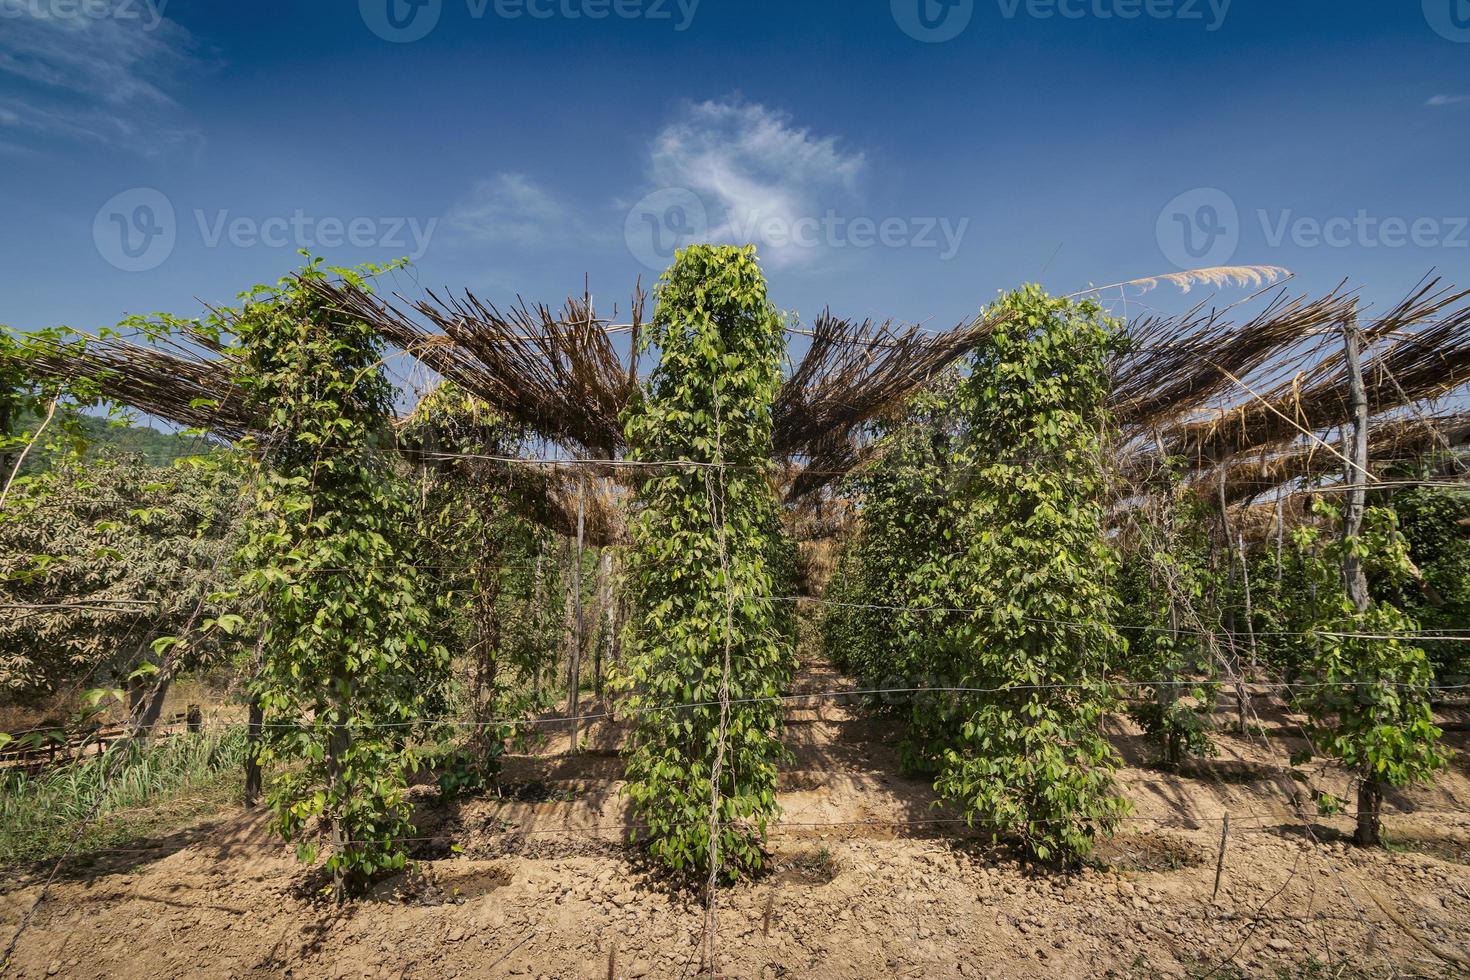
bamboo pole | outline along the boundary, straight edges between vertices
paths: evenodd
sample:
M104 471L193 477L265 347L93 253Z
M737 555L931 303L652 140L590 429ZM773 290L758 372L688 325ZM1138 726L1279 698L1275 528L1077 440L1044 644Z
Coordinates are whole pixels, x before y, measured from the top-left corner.
M570 751L575 754L578 750L580 725L579 718L580 661L584 640L584 612L582 598L582 569L585 535L585 481L579 481L577 503L576 543L572 574L573 634L568 676L569 696L568 704L571 721L571 740Z

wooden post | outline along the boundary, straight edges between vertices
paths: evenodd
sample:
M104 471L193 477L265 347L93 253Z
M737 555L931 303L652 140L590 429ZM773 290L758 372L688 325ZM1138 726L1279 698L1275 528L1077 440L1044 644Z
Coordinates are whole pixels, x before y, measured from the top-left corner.
M599 549L598 610L600 623L595 650L594 683L595 694L600 699L603 695L605 652L612 642L612 626L613 622L611 596L611 550L605 546Z
M1212 894L1212 902L1218 897L1223 874L1229 830L1229 815L1228 810L1224 815L1217 859L1217 863Z
M1276 506L1276 542L1275 561L1276 580L1279 592L1283 574L1282 561L1284 538L1284 498L1281 488L1278 486Z
M1244 594L1246 628L1251 654L1251 665L1254 672L1258 666L1258 653L1253 621L1253 604L1247 551L1243 533L1239 533L1238 539Z
M244 804L246 808L253 808L259 801L262 791L262 769L258 755L263 729L263 707L258 695L251 697L249 705L245 765L244 794Z
M1225 612L1226 640L1229 652L1230 668L1234 676L1236 695L1239 733L1243 735L1248 732L1247 716L1248 696L1243 682L1241 660L1235 638L1236 628L1235 610L1228 594ZM1223 463L1219 466L1218 500L1228 573L1229 591L1233 592L1235 569L1233 535L1228 512L1226 477L1227 470Z
M1357 612L1361 614L1368 609L1370 602L1367 579L1354 547L1361 532L1366 502L1366 484L1370 478L1368 468L1368 404L1361 363L1360 336L1355 311L1345 319L1343 326L1345 358L1348 373L1351 418L1343 433L1344 455L1348 460L1344 475L1348 486L1344 517L1342 573L1345 589ZM1382 784L1367 773L1360 773L1355 841L1359 846L1375 846L1380 844Z
M585 526L585 482L579 482L577 506L576 547L572 572L573 632L568 681L569 689L569 713L571 717L571 753L577 753L579 743L579 717L580 659L584 641L584 616L581 581Z
M1156 701L1165 719L1169 719L1173 708L1181 698L1178 677L1181 660L1178 653L1179 635L1179 610L1173 581L1159 581L1158 563L1150 561L1150 587L1157 591L1162 588L1168 599L1170 662L1164 667L1162 681L1156 688ZM1161 432L1155 428L1153 435L1156 451L1160 460L1165 462L1159 522L1165 535L1165 546L1172 549L1174 534L1174 516L1172 480L1167 469L1167 453ZM1173 769L1183 762L1180 739L1172 731L1172 721L1165 726L1171 733L1166 736L1164 746L1165 763Z
M1351 315L1344 324L1345 351L1349 377L1351 421L1344 431L1344 454L1349 459L1344 476L1350 488L1347 495L1343 532L1345 543L1351 543L1360 535L1365 511L1365 485L1368 480L1368 406L1361 365L1360 340L1355 315ZM1367 610L1369 603L1368 585L1360 560L1346 548L1343 561L1343 576L1348 595L1360 613Z
M533 584L531 619L531 624L537 656L532 672L533 692L533 702L539 711L541 704L541 687L544 665L540 653L541 645L544 640L544 606L545 602L544 581L544 546L538 539Z

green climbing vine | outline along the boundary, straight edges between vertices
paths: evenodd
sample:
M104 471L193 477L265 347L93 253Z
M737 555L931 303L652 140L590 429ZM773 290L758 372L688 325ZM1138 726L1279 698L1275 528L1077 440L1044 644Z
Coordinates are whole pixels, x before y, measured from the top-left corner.
M937 790L974 820L1014 836L1041 859L1083 857L1098 833L1114 830L1127 805L1113 793L1114 752L1098 731L1103 712L1116 699L1105 672L1120 661L1125 646L1114 629L1113 557L1104 535L1106 496L1103 459L1111 428L1105 408L1107 362L1118 328L1094 305L1049 298L1038 287L1027 287L1000 300L996 328L981 343L965 373L934 386L880 436L884 460L856 484L863 495L862 529L838 576L837 593L856 604L900 608L838 612L826 626L828 648L870 682L921 689L900 702L907 731L902 753L909 767L933 774Z
M628 761L628 793L655 858L676 871L708 873L713 826L722 873L732 876L760 866L766 826L775 814L776 766L781 755L779 698L794 668L789 613L770 601L788 559L769 470L772 402L778 388L784 343L779 316L767 301L765 284L752 249L697 245L681 252L659 283L654 324L641 341L660 350L658 366L624 421L634 460L682 460L693 464L650 469L642 480L632 521L627 576L635 610L619 685L630 692L625 706L637 722ZM711 786L718 760L718 804L713 816Z
M1133 513L1134 529L1122 551L1119 583L1121 624L1128 629L1130 675L1145 682L1129 705L1129 713L1161 751L1163 763L1172 769L1190 758L1204 758L1217 754L1212 735L1218 688L1214 636L1221 628L1209 598L1218 583L1212 569L1210 539L1205 518L1207 506L1183 480L1178 459L1165 459L1165 469L1146 499Z
M958 731L939 752L938 790L987 826L1014 833L1037 857L1071 859L1087 855L1098 832L1112 832L1127 806L1114 792L1115 755L1098 727L1114 696L1105 673L1120 660L1124 645L1113 627L1116 601L1111 584L1113 557L1105 539L1105 449L1111 434L1106 407L1108 353L1116 343L1117 327L1093 302L1075 304L1027 286L1000 301L1006 316L978 348L968 383L973 390L965 464L975 469L956 501L953 529L960 547L942 574L950 606L980 610L960 615L937 640L938 649L964 687L999 689L1001 693L967 697Z
M432 640L432 616L412 554L415 518L408 490L376 450L390 406L391 387L380 371L381 343L368 326L328 309L295 278L248 293L234 323L241 366L237 381L267 420L267 434L252 446L252 505L247 542L239 554L246 586L265 610L261 665L252 687L265 712L265 735L258 753L263 763L280 762L269 796L281 834L298 840L301 859L314 862L320 848L308 831L318 821L328 841L326 864L339 900L383 870L401 868L407 860L403 838L411 835L405 780L417 762L412 737L436 708L449 663L445 648ZM357 271L324 269L314 260L300 277L339 275L362 281Z

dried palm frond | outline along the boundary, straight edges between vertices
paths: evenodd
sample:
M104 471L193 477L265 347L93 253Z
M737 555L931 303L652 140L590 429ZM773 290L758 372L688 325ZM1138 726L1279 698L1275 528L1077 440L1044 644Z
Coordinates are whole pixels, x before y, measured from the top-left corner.
M1432 475L1451 475L1463 472L1466 466L1465 449L1470 446L1470 414L1454 414L1427 418L1411 417L1379 419L1370 426L1369 471L1376 478L1389 479L1392 473L1407 468ZM1248 504L1275 491L1294 493L1304 481L1325 476L1340 476L1346 467L1341 458L1312 443L1297 443L1282 451L1262 450L1258 455L1233 457L1219 466L1198 470L1190 477L1202 496L1216 499L1223 470L1227 504ZM1138 484L1150 471L1152 460L1135 460L1129 476Z
M1223 313L1198 306L1179 317L1147 317L1130 324L1126 348L1114 362L1111 404L1116 420L1129 438L1145 435L1158 426L1198 414L1222 394L1240 395L1237 379L1247 379L1253 385L1275 386L1281 375L1311 353L1300 346L1304 338L1339 323L1352 312L1354 299L1337 291L1314 301L1292 296L1280 291L1257 316L1237 327L1225 321ZM1273 375L1263 378L1258 373L1268 365Z

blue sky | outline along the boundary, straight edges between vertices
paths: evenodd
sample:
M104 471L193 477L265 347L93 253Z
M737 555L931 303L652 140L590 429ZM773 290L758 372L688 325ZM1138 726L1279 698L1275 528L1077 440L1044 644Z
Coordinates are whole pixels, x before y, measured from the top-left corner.
M637 277L650 284L670 243L689 238L758 241L776 304L809 319L822 310L951 326L1006 287L1037 280L1058 293L1201 264L1262 263L1288 267L1311 292L1350 278L1377 304L1397 299L1431 268L1470 286L1470 0L359 0L234 3L143 0L0 0L1 322L22 328L64 323L89 330L152 309L186 314L290 270L304 246L340 264L413 255L420 285L474 288L495 300L559 301L589 278L600 306L624 305ZM1141 301L1173 309L1199 299L1156 290Z

